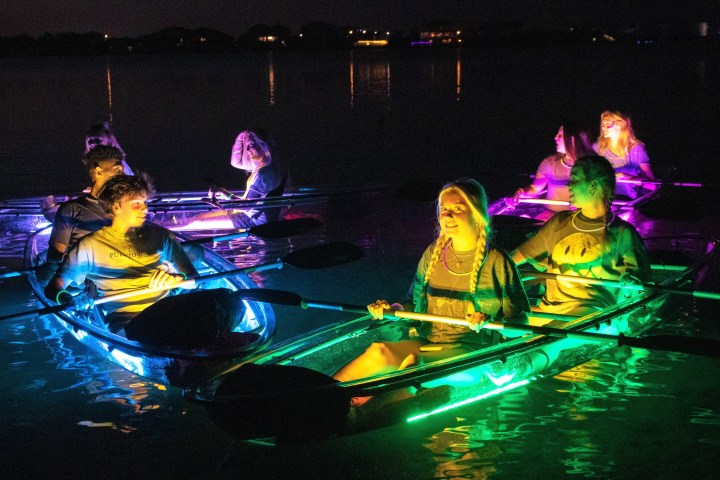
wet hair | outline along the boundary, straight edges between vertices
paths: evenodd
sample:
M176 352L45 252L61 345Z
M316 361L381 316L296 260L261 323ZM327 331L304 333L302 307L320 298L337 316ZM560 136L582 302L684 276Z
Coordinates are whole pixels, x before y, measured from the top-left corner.
M84 155L82 161L83 164L89 171L101 165L100 162L114 160L120 162L122 162L124 155L118 148L110 146L99 145Z
M104 122L91 126L85 136L85 153L87 153L101 145L116 147L124 156L120 159L125 161L125 153L119 144L112 130L112 128L109 122ZM102 144L90 144L90 139L97 138L102 140Z
M468 178L461 178L445 184L438 195L437 204L437 214L439 220L440 210L440 204L443 196L447 193L453 192L459 194L470 208L471 218L475 223L477 229L478 239L473 265L470 277L469 292L473 293L476 289L480 269L487 253L487 245L492 232L488 210L488 202L484 187L474 179ZM450 239L445 237L439 227L437 238L424 280L427 285L433 271L440 259L442 253L449 245Z
M256 147L265 159L265 164L268 164L272 162L272 157L269 145L265 140L256 133L249 130L245 130L238 135L232 148L231 163L238 168L248 171L252 171L255 167L247 158L245 155L245 145L249 142L255 143Z
M595 181L598 183L602 191L604 203L606 203L608 212L611 212L611 206L614 195L616 184L616 178L614 169L607 159L598 155L588 155L578 159L573 166L573 170L577 169L581 171L588 182Z
M105 212L112 215L112 208L115 203L119 203L123 198L130 197L135 197L144 194L148 197L155 193L154 185L151 177L143 172L139 172L138 175L132 176L121 174L110 178L103 186L98 195L98 199Z
M583 156L594 154L587 130L581 128L576 122L569 121L562 124L563 134L563 139L566 155L574 161Z
M602 134L602 127L598 140L598 152L602 155L605 151L610 150L614 153L623 157L627 157L629 150L638 144L643 144L636 136L633 129L631 117L628 113L618 110L607 110L602 113L600 118L601 122L608 120L613 120L622 122L621 128L616 149L611 149L611 140Z

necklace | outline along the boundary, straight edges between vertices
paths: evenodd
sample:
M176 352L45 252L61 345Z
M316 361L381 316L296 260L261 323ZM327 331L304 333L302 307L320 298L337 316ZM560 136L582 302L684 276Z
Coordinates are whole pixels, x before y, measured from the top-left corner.
M584 232L593 232L603 230L608 225L614 221L615 215L612 211L612 216L610 220L599 227L592 229L583 229L577 226L575 219L581 212L579 209L571 218L571 223L573 227L579 231Z
M462 258L462 256L455 252L450 252L453 253L454 258L451 262L456 269L460 269L465 261L469 258L474 260L474 252L470 252L464 255L466 258ZM450 268L448 264L447 257L447 252L450 245L450 241L443 249L442 256L442 260L443 264L448 272L452 274L461 275L465 275L470 272L460 273L455 271Z
M566 156L564 153L560 158L560 160L561 164L567 168L571 169L572 167L572 165L568 165L564 160L565 160Z

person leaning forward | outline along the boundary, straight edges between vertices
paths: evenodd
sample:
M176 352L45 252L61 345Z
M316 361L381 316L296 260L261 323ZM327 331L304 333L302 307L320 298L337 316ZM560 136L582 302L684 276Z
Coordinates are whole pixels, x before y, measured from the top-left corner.
M145 223L147 196L153 192L151 180L145 175L131 176L119 175L108 180L99 193L99 202L112 218L111 224L85 236L69 251L45 290L45 296L63 304L72 304L79 309L89 309L92 305L92 300L86 292L73 296L67 292L67 288L84 286L87 279L97 288L97 296L113 295L135 290L175 285L188 278L197 276L196 270L171 232L159 226ZM110 331L120 333L130 324L139 313L159 300L170 295L170 290L141 294L115 302L108 302L105 320Z

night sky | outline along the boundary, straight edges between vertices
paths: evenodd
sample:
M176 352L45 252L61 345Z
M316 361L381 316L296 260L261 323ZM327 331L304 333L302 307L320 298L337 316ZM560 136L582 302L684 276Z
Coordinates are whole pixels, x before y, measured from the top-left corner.
M674 21L699 21L718 22L720 18L720 3L716 0L488 0L300 0L294 1L248 0L3 0L0 10L0 35L9 36L26 33L35 37L46 33L99 31L116 37L144 35L171 26L190 28L210 27L235 36L241 35L250 26L261 23L286 25L298 34L301 25L314 21L324 21L337 26L359 26L382 29L419 30L424 23L434 20L445 20L467 26L480 25L491 22L517 20L529 25L542 25L552 29L561 29L573 23L581 26L615 27L634 24L641 21L670 23Z

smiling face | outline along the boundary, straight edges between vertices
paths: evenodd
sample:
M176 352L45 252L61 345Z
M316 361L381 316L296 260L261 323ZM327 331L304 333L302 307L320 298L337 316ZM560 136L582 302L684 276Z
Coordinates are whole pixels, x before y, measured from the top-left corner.
M440 200L438 220L443 235L453 239L464 238L477 238L478 234L475 227L475 222L472 217L472 212L470 207L462 196L456 192L452 191L448 191L441 196Z
M148 209L146 204L148 196L144 193L137 195L123 197L120 201L115 203L112 208L113 216L113 226L120 227L125 230L133 228L140 228L144 223Z
M611 115L606 115L601 118L601 131L603 136L607 138L616 139L618 138L626 122L622 119Z
M589 205L595 198L595 194L597 187L593 182L588 180L582 170L578 168L573 168L571 172L570 179L568 183L569 197L570 204L577 208L583 208L583 206Z

